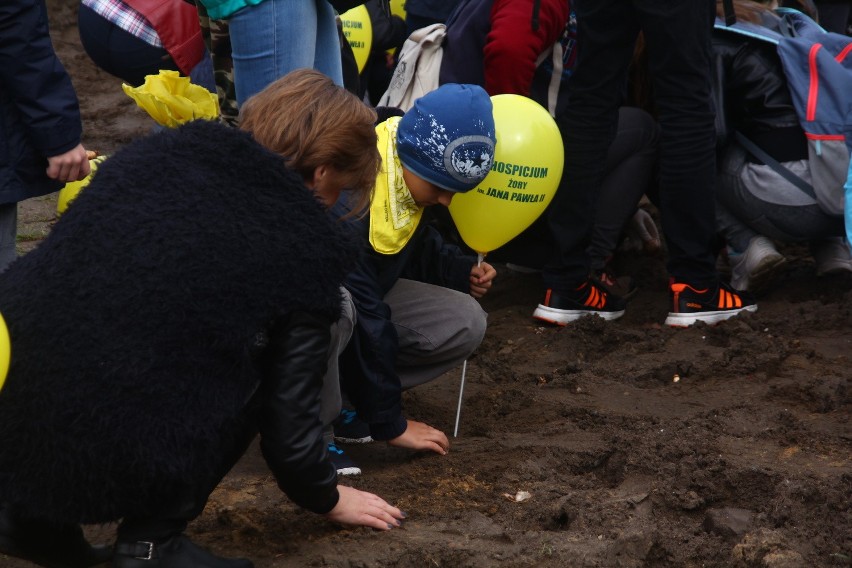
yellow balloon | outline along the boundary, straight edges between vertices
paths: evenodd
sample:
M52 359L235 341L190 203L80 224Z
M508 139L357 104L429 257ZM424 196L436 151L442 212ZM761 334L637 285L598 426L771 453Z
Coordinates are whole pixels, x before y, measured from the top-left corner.
M467 193L455 195L449 208L452 217L462 238L469 247L483 255L507 243L531 225L544 211L554 196L562 175L564 156L562 139L555 121L545 109L533 100L519 95L501 94L492 97L496 139L494 163L488 175L477 187Z
M11 354L11 345L7 327L3 318L0 314L0 389L2 389L8 370Z
M402 20L406 20L405 0L391 0L390 5L391 15L400 17ZM386 50L386 53L393 56L397 50L397 48L393 48Z
M89 160L91 170L89 174L82 180L68 183L60 190L57 203L57 214L62 215L65 211L70 203L89 182L97 169L98 165L106 159L106 156L99 156Z
M366 7L362 4L340 15L343 33L353 51L359 72L363 71L369 56L372 45L372 29L371 20Z
M390 3L391 14L399 17L404 20L406 19L405 0L391 0Z

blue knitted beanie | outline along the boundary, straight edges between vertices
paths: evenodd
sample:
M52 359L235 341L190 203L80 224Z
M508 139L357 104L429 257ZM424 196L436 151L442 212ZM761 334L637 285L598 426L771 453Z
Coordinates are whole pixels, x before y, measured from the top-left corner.
M492 166L496 141L491 101L485 90L475 85L448 83L416 100L413 107L401 118L397 132L397 153L403 166L419 177L441 188L454 192L463 193L475 188L486 176Z

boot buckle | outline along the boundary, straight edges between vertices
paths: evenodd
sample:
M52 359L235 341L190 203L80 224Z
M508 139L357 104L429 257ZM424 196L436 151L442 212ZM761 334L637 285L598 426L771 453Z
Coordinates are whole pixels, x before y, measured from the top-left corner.
M149 561L152 560L155 547L154 542L146 541L138 541L136 544L136 553L134 557L136 559ZM147 547L147 551L139 552L140 547Z

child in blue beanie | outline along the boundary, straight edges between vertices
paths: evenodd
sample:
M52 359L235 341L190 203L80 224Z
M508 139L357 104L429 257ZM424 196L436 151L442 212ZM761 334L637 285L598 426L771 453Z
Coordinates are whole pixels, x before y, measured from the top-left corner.
M443 431L402 416L401 391L428 382L462 363L478 346L485 333L486 315L476 300L490 289L496 270L443 240L436 229L421 221L425 207L438 204L448 206L455 195L472 190L485 178L492 165L496 141L491 101L481 86L446 84L417 100L412 108L401 117L394 116L377 125L378 147L384 163L376 181L368 215L359 215L342 198L331 212L348 224L363 238L363 253L345 283L358 312L353 336L340 358L341 384L369 436L360 436L360 441L383 440L394 446L446 454L450 445ZM354 441L343 430L353 428L352 413L344 411L345 418L334 431L340 441Z

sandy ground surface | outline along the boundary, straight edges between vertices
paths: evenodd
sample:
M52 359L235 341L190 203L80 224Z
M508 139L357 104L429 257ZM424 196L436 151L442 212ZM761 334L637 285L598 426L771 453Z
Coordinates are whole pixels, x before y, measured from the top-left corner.
M717 326L675 330L660 326L669 306L661 258L636 256L617 259L641 286L622 321L607 324L592 317L566 328L543 327L529 317L540 296L538 276L513 273L498 263L499 280L483 304L491 322L483 345L469 362L460 430L447 457L411 453L376 444L347 448L365 474L341 482L380 494L409 513L404 528L387 533L343 528L293 506L281 495L255 446L215 491L203 515L189 526L190 536L222 555L251 557L260 568L300 566L365 568L380 567L746 566L751 567L852 566L852 380L852 278L816 278L806 247L787 247L790 264L761 300L759 312ZM151 129L153 123L121 92L119 81L95 69L80 48L75 26L74 2L51 0L54 42L78 89L84 114L86 147L108 153ZM460 378L460 369L405 395L406 413L452 433ZM35 247L54 221L54 197L22 203L21 251ZM115 526L87 527L93 540L109 541ZM21 568L31 564L0 556L0 565ZM521 503L509 498L521 490L531 495Z

